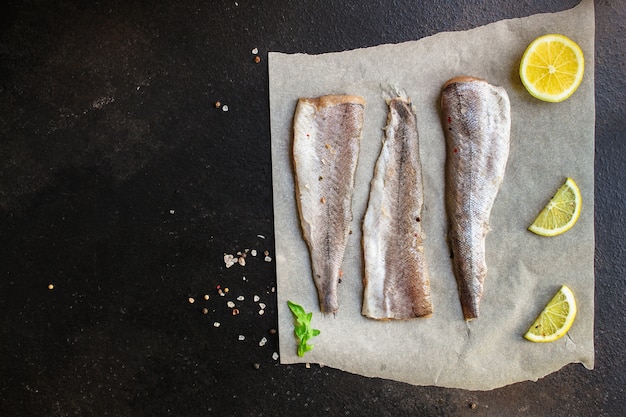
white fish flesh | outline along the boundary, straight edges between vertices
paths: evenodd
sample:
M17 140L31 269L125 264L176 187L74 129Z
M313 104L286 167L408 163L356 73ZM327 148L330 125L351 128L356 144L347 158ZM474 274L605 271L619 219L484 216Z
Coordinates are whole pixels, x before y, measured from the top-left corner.
M329 95L316 98L300 98L295 111L293 127L294 131L293 154L295 172L297 201L303 235L309 247L314 282L317 289L321 312L334 313L339 308L337 292L342 270L342 264L353 217L352 208L355 174L359 153L364 114L365 101L362 97L346 95Z
M363 224L363 239L365 270L362 314L368 317L381 320L426 317L432 315L433 310L430 293L430 285L424 253L421 213L423 205L423 187L416 117L407 99L395 98L390 101L384 142L376 165L371 187L368 205Z

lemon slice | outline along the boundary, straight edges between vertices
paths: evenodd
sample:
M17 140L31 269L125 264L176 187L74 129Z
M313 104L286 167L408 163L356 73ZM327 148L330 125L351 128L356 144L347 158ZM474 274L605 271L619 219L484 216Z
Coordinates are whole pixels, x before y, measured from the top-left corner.
M565 182L542 210L532 224L528 229L532 232L544 236L554 236L562 234L571 228L577 221L580 215L582 204L582 199L580 190L572 178L568 178Z
M559 102L565 100L573 94L582 82L584 70L584 54L578 45L567 37L557 34L548 34L535 39L527 48L522 57L520 65L520 77L522 82L531 95L541 100L551 102Z
M560 289L540 314L524 336L528 340L535 342L552 342L564 336L570 329L576 317L577 309L574 295L569 287L563 285Z

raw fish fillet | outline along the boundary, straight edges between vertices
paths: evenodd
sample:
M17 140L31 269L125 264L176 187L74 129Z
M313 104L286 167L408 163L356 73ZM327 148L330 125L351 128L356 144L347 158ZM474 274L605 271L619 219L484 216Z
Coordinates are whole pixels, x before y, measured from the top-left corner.
M445 83L441 96L442 119L446 142L446 203L449 225L449 242L452 253L452 260L463 313L466 320L477 318L487 269L485 257L485 237L489 230L489 218L497 194L503 179L509 153L510 131L510 105L508 95L503 88L494 86L482 80L470 77L457 77Z
M297 201L303 235L309 247L314 281L317 288L321 312L334 313L338 308L337 288L342 273L341 269L352 219L352 197L354 190L354 181L360 146L365 100L359 96L339 95L330 95L317 98L300 98L295 111L293 154L296 182Z
M365 270L362 314L373 319L405 319L431 316L433 311L430 293L430 284L424 255L421 213L423 202L423 187L416 118L407 99L395 98L389 101L389 111L384 143L376 165L363 226L363 239Z

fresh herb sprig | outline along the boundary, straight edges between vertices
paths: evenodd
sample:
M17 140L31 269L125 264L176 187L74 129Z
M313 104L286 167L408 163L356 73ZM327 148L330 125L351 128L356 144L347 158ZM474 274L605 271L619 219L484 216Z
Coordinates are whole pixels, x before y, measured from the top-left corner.
M313 312L306 313L303 307L288 300L288 305L295 319L294 322L294 332L299 341L297 353L301 358L306 352L311 350L314 346L307 343L311 338L320 334L320 330L311 328L310 326Z

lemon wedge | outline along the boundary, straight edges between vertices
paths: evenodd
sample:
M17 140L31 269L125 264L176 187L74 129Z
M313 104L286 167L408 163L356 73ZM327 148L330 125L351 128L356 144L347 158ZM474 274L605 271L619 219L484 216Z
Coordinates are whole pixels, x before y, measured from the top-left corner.
M551 102L559 102L565 100L573 94L582 82L584 71L584 56L580 47L573 41L563 35L555 34L548 34L535 39L527 48L522 57L520 65L520 77L522 82L531 95L541 100Z
M576 317L577 309L574 295L569 287L563 285L560 289L540 314L524 336L528 340L535 342L552 342L564 336L570 329Z
M560 187L552 198L542 210L532 224L527 228L532 232L544 236L554 236L559 235L572 228L579 218L582 206L582 196L579 188L573 179L567 178L564 184Z

